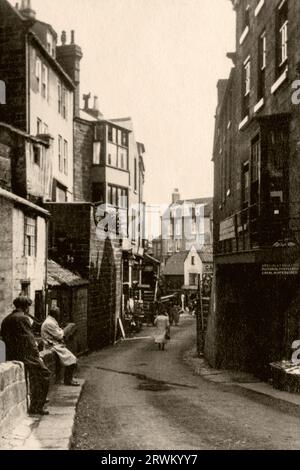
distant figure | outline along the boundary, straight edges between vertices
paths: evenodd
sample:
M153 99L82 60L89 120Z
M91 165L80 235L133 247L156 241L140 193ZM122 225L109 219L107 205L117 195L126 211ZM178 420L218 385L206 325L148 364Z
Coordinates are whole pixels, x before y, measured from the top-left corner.
M60 309L57 307L53 307L50 311L49 315L44 322L41 329L41 335L47 347L54 350L58 356L61 363L65 368L64 380L64 384L68 386L79 386L79 383L73 380L73 376L76 369L77 364L77 360L74 354L66 347L64 339L65 339L65 331L59 327L58 321L60 316Z
M170 338L170 325L169 318L166 312L162 311L156 318L154 322L154 324L157 328L158 331L156 332L155 337L155 343L158 344L159 350L161 351L165 350L165 346L167 342Z
M181 309L176 303L173 307L173 314L174 322L175 326L178 326L180 321L180 317Z
M30 319L27 315L32 302L27 296L22 295L14 300L15 310L2 321L1 334L6 346L6 355L7 361L19 361L24 363L26 372L28 371L30 387L30 404L29 413L34 414L45 415L50 414L43 409L46 401L49 388L50 372L40 356L36 341L33 333L31 327Z
M169 303L168 306L168 313L170 325L172 326L174 322L174 307L172 303Z

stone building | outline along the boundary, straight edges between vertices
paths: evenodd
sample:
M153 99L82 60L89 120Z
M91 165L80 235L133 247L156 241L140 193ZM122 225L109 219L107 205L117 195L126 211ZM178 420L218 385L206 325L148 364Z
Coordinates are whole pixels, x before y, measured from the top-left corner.
M207 335L206 352L212 363L219 367L231 367L253 371L265 377L269 375L269 362L290 356L292 342L299 337L300 332L298 292L299 278L299 227L300 156L299 152L300 130L299 105L293 105L294 81L299 79L300 52L297 46L299 37L300 3L296 0L261 0L257 1L237 0L232 2L236 13L236 51L227 55L234 63L229 79L220 81L218 85L218 103L216 118L214 150L215 182L214 210L215 300Z
M66 45L66 35L62 34L62 45L57 47L57 34L49 24L37 20L35 13L31 6L30 0L23 0L20 9L14 7L6 0L0 0L0 78L6 85L6 103L0 106L0 120L34 136L50 135L52 139L51 143L53 150L51 200L58 201L71 201L73 197L73 126L74 102L76 107L77 87L77 76L81 52L79 48L74 44L74 37L72 33L71 44ZM76 70L69 66L70 56L76 56Z
M212 245L212 232L211 228L213 209L213 198L198 198L186 200L181 199L177 188L172 195L172 202L167 210L163 214L161 220L161 237L155 239L153 244L155 252L159 251L154 255L165 264L169 257L176 253L189 251L194 248L199 251L206 245Z
M133 125L132 118L105 119L98 106L98 98L94 96L94 104L90 106L90 94L84 96L84 107L74 121L74 201L79 202L91 202L101 207L103 213L112 215L113 225L109 230L116 228L116 238L120 240L123 255L122 278L124 285L124 291L123 306L126 305L127 298L133 285L141 284L144 248L144 214L143 189L145 178L145 169L144 158L145 148L143 144L136 141Z
M40 139L5 124L0 123L0 215L1 219L0 238L1 255L0 260L0 322L12 309L12 301L22 291L28 294L34 301L32 313L39 316L44 310L46 292L47 262L47 227L50 214L37 204L46 197L50 187L50 182L48 172L48 165L51 161L51 144L48 139Z

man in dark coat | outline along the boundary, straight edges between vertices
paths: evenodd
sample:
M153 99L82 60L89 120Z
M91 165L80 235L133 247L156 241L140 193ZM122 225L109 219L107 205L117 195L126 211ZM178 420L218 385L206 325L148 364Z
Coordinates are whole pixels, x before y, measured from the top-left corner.
M29 413L44 415L49 413L44 409L49 388L50 372L39 355L39 351L31 327L30 319L27 315L29 312L29 308L32 302L28 297L20 295L14 302L15 310L3 320L1 328L1 335L6 347L6 357L7 361L19 361L24 363L25 369L29 374L30 392L30 406Z

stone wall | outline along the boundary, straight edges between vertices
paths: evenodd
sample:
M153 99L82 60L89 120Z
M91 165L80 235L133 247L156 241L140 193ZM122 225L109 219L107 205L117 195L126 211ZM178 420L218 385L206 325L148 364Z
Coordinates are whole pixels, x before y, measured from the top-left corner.
M86 203L77 204L50 204L46 205L52 216L50 227L50 254L58 263L72 271L78 272L81 276L89 281L88 292L87 332L88 346L91 349L99 349L114 342L121 301L122 289L122 250L118 240L101 239L97 238L94 216L94 205Z
M93 151L94 131L94 127L92 123L88 123L81 120L75 119L74 124L74 201L91 201L91 179L92 165Z
M6 433L8 428L12 426L21 418L27 414L27 395L25 378L24 367L22 363L9 363L0 364L0 437Z
M6 315L10 313L12 309L13 293L13 270L12 247L13 240L12 229L13 231L12 223L13 203L5 198L0 197L0 215L1 219L0 228L0 245L1 249L0 264L0 323Z

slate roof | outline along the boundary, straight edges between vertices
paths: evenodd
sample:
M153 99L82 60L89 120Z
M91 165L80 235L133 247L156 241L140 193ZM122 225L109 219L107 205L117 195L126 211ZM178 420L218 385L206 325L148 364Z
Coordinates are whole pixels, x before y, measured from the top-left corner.
M80 276L64 268L54 261L52 260L48 260L48 271L47 269L48 277L48 285L51 287L65 286L70 287L75 287L89 284L88 281L84 279Z
M176 253L175 253L167 260L166 265L164 271L164 275L184 275L184 263L189 253L189 251L184 251Z
M190 251L183 251L181 252L175 253L167 260L166 265L164 271L164 275L171 276L184 276L184 264L187 257ZM201 259L202 263L213 263L213 254L212 247L209 245L203 247L203 249L197 252Z

